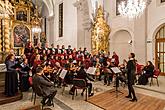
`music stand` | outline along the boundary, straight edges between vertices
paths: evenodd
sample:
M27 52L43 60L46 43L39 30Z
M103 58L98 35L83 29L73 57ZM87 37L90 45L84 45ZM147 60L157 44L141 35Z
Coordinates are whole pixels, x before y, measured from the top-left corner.
M95 75L96 68L92 67L89 67L86 72L87 73L91 75Z
M124 94L122 92L118 90L118 85L117 84L119 84L119 80L117 80L117 78L119 74L120 73L121 73L120 69L117 67L112 67L111 69L114 74L115 72L116 77L115 86L116 84L115 88L115 90L110 92L110 93L115 92L116 92L116 97L118 97L118 93Z

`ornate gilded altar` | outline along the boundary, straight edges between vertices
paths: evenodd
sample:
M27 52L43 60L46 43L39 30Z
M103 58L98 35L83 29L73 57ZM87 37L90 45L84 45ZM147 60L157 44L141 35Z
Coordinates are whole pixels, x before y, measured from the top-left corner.
M91 39L92 43L91 42L92 46L91 44L92 48L92 52L95 54L101 51L108 52L109 50L109 39L110 29L109 24L108 26L104 18L104 15L102 7L100 6L97 11L97 14L94 20L94 23L93 23L91 35L92 35Z
M21 55L23 53L25 44L28 42L26 41L32 41L32 28L35 15L36 14L35 11L36 10L34 6L33 5L32 0L0 0L0 15L4 15L0 17L0 50L1 56L5 56L1 54L7 54L10 50L12 48L14 49L17 55ZM5 9L4 7L5 5Z

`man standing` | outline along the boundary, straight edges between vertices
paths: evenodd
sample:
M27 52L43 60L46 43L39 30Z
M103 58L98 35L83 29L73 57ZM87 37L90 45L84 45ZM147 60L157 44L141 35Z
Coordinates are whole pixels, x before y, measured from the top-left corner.
M133 99L129 101L135 102L133 101L137 101L137 100L133 86L134 84L135 75L136 67L135 58L135 54L134 53L130 53L129 56L129 60L127 64L127 75L128 85L128 89L129 93L127 97L126 95L126 98L131 98Z

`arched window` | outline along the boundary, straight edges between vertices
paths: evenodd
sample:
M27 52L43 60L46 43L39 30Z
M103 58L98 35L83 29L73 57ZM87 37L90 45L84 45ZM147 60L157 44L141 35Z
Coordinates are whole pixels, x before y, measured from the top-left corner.
M162 73L165 73L165 23L159 30L156 35L156 66L160 69Z

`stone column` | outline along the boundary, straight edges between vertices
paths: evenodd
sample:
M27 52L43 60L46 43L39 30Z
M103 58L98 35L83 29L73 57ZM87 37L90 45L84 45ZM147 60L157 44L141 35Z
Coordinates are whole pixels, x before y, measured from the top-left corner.
M2 51L2 33L1 35L2 31L2 27L1 25L2 23L2 19L0 17L0 54Z
M10 50L10 43L9 30L9 21L11 21L7 18L5 19L4 20L4 48L6 53L8 53Z
M77 26L78 24L77 28L78 32L77 33L77 45L78 49L80 47L84 48L85 47L89 50L87 51L91 51L91 30L90 32L91 22L89 13L89 9L88 2L87 0L80 0L76 2L75 1L74 5L77 9Z

